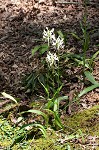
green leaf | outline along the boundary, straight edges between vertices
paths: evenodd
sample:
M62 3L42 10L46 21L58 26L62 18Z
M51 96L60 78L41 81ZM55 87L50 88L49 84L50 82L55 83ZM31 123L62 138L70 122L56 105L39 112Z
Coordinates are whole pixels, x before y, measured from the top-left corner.
M25 111L20 114L27 113L34 113L38 115L40 115L45 119L46 123L47 126L48 124L48 116L44 113L38 110L30 109L32 110Z
M57 112L55 112L49 109L45 109L47 112L48 110L48 114L49 112L52 116L53 115L55 123L55 125L59 127L60 128L64 128L64 126L63 126L60 118Z
M95 58L99 55L99 51L97 51L92 57L90 60L91 64L92 64ZM98 57L98 59L99 59L99 58Z
M46 86L42 83L41 82L39 78L38 79L38 80L43 87L49 99L49 92Z
M78 131L80 134L82 138L82 142L85 143L85 141L84 134L83 134L81 129L78 129Z
M78 37L79 36L74 33L71 33L72 36L78 40L82 40Z
M56 125L61 128L64 128L62 124L61 120L58 114L56 113L58 112L54 112L55 125Z
M54 99L59 93L63 86L63 83L56 91L54 94L52 99Z
M92 56L92 60L94 60L97 56L98 54L99 56L99 51L98 51Z
M43 109L52 115L54 116L54 112L52 110L48 109Z
M74 139L77 137L81 137L79 135L75 135L71 134L72 135L68 135L66 138L66 141Z
M35 46L35 47L32 51L32 55L34 55L36 51L38 51L39 50L41 46Z
M54 106L53 111L57 112L59 109L59 102L57 98L54 102Z
M59 57L62 59L67 58L67 57L72 59L77 58L75 59L83 60L83 59L82 55L78 54L80 55L76 54L70 53L67 53L63 54Z
M95 84L86 88L82 91L80 93L78 96L79 98L89 92L98 87L99 87L99 83L97 84Z
M98 84L97 80L96 82L93 76L89 71L85 71L84 73L88 80L93 84Z
M49 47L48 44L43 44L40 48L40 53L43 54L44 54L44 52L48 50Z
M68 98L68 96L62 96L57 98L59 102L62 100L67 100Z
M27 124L22 126L20 129L20 132L22 130L23 132L23 129L26 129L24 128L34 126L40 129L46 139L47 136L46 131L43 125L39 124L30 123L32 124Z
M15 102L16 103L17 103L16 99L10 95L4 92L0 93L6 98L7 98Z
M50 99L45 106L45 108L49 109L53 108L54 103L53 103L52 99Z
M85 34L85 30L81 21L80 24L83 34Z
M59 96L56 100L55 98L54 105L54 109L52 110L57 111L58 111L59 107L59 105L60 101L65 100L69 99L68 98L68 96L64 96L60 97Z
M79 60L75 58L74 59L78 64L79 65L84 65L83 61ZM85 66L86 68L90 68L89 64L85 62Z
M58 35L62 38L64 39L64 35L61 31L60 29L58 32L57 30Z

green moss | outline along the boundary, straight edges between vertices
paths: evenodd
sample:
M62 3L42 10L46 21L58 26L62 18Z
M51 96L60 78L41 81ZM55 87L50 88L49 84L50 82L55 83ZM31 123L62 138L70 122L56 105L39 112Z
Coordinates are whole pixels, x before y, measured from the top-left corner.
M0 119L0 146L2 147L6 147L10 145L11 144L10 135L9 136L10 132L11 126L9 125L7 121L5 121L5 118L4 120L2 116Z
M75 131L79 129L81 129L84 133L88 133L94 135L99 135L99 118L98 120L99 116L99 105L97 105L91 108L78 113L73 115L74 116L69 116L68 118L68 115L65 119L65 122L64 122L66 126L70 128L75 130Z
M37 139L31 139L27 141L27 143L28 141L27 146L24 147L24 150L26 149L27 150L27 149L36 150L51 150L49 149L54 150L59 150L64 149L60 147L62 146L58 145L57 146L56 140L57 142L57 137L54 131L52 130L49 134L48 132L48 137L46 138L42 138L44 137ZM22 148L21 144L18 144L13 146L13 150L21 149Z

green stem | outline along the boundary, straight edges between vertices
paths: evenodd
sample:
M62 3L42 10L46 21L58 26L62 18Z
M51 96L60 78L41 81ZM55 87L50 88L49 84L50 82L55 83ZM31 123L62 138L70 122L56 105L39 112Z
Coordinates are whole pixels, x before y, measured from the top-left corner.
M60 76L59 73L60 75L59 70L59 60L58 63L58 89L60 85L59 84L59 80ZM59 49L58 51L58 60L59 58Z
M84 37L83 50L83 72L85 72L85 65L86 61L85 63L86 59L86 52L88 48L88 41L87 37L88 39L87 34L87 4L86 6L87 1L85 0L84 3L85 10L84 11L84 32L83 30ZM85 80L85 75L83 78L84 82Z
M53 79L53 92L54 90L55 86L54 77L54 72L55 74L54 66L52 71Z
M49 78L50 74L49 67L47 67L48 71L47 80L47 88L50 93L49 88L49 80L50 76ZM49 51L50 41L50 37L48 37L48 53ZM48 94L48 98L49 100L49 96Z

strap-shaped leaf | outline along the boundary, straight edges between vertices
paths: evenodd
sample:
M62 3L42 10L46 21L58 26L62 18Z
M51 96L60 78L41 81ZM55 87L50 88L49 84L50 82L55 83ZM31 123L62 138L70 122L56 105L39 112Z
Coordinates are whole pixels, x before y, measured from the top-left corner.
M49 99L49 92L47 87L41 82L39 78L38 79L38 80L43 87Z
M89 71L85 71L84 73L88 80L93 84L98 84L98 82L94 80L96 79L94 77Z
M62 97L57 97L59 98L55 99L54 104L54 109L52 110L57 111L58 111L59 107L59 105L60 101L65 100L69 99L68 98L68 96L60 96Z
M78 35L72 32L71 35L78 40L81 40Z
M52 99L55 99L56 97L59 93L63 86L63 83L56 91L54 94Z
M31 124L27 124L22 126L20 129L20 132L22 130L23 132L23 129L26 129L24 128L34 126L40 129L43 134L45 138L47 137L46 130L43 125L39 124L36 124L32 123Z
M54 112L55 124L56 125L61 128L64 128L64 126L63 126L60 118L58 114L56 113L58 112Z
M47 51L49 47L48 44L44 44L42 45L41 45L40 49L40 53L43 54L45 54L43 53Z
M92 56L91 61L93 61L99 54L99 50Z
M82 91L80 93L78 96L79 98L89 92L98 87L99 87L99 83L97 84L95 84L86 88Z
M62 38L64 39L64 35L60 29L58 32L57 30L58 35Z
M46 109L50 109L53 108L54 103L52 103L54 102L50 99L45 106Z
M31 109L30 110L22 112L21 114L26 113L34 113L38 115L40 115L45 119L46 123L47 126L48 124L48 118L46 114L39 110Z
M36 48L32 49L32 55L34 55L36 51L38 51L39 50L41 46L36 46L34 47Z

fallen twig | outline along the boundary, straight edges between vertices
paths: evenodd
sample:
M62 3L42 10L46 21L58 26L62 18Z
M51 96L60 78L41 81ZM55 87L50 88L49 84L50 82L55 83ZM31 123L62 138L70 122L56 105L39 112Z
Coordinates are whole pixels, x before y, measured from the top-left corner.
M54 3L59 4L65 4L70 5L68 4L79 5L84 5L84 3L74 2L68 2L62 1L64 2L60 1L62 2L58 1ZM99 6L99 4L97 3L89 2L85 4L90 5L92 5Z

